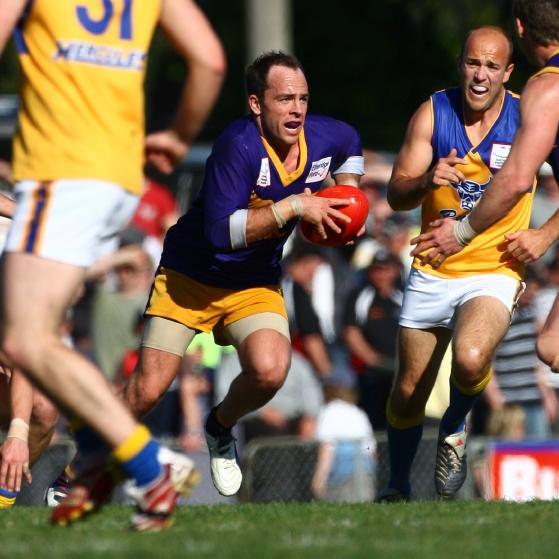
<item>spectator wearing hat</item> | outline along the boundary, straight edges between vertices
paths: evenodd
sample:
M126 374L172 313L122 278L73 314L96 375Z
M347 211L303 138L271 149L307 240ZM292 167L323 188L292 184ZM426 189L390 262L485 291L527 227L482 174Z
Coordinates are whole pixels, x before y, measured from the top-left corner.
M366 273L366 284L351 293L345 305L343 336L350 352L351 363L358 375L358 405L365 410L375 430L382 430L386 428L385 409L393 378L396 353L396 344L398 325L402 299L402 293L397 287L400 276L401 264L396 256L385 250L378 250Z

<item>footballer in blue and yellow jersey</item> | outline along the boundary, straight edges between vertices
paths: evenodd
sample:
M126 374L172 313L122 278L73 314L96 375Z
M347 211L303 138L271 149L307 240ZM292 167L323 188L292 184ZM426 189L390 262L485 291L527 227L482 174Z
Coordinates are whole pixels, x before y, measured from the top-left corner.
M84 178L104 180L116 183L133 193L140 193L142 186L144 115L142 85L145 73L147 51L160 12L160 0L30 0L15 32L15 36L23 75L21 107L18 128L14 141L14 176L17 180L32 179L46 181L61 178Z
M186 275L206 285L231 289L245 289L257 286L278 284L281 272L280 268L283 246L296 223L295 219L275 235L238 249L231 237L230 218L238 209L251 209L273 204L289 196L303 193L306 187L317 192L329 172L335 174L348 173L363 174L363 162L360 138L354 128L345 123L326 116L308 115L298 138L300 156L297 168L288 174L277 155L260 134L252 115L242 118L229 125L216 141L207 163L204 183L198 197L189 211L167 232L161 262L162 266Z
M559 52L557 52L547 60L546 64L536 73L529 79L532 79L543 74L550 73L559 74ZM559 131L553 148L549 157L549 162L552 167L555 180L559 182Z
M462 113L462 94L460 88L452 88L437 92L431 96L433 165L441 158L446 156L454 147L457 151L457 156L466 160L466 164L455 166L465 175L465 180L459 183L442 186L431 190L423 201L422 210L422 232L428 231L430 221L446 217L459 219L467 215L479 200L496 172L502 167L509 153L519 122L519 96L509 91L505 93L498 118L478 145L472 145L465 128ZM416 257L413 264L414 268L445 278L464 277L487 273L502 273L520 280L522 273L522 263L505 257L505 234L528 227L535 186L535 181L533 186L507 215L473 239L471 243L458 253L448 257L437 269L428 264L422 265L420 259Z

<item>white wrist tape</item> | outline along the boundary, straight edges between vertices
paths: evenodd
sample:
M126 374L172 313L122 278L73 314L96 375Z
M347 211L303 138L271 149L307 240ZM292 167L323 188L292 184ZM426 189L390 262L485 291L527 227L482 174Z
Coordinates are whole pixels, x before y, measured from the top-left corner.
M298 218L301 218L304 214L304 209L301 201L298 196L294 195L293 195L288 198L290 202L290 204L295 214Z
M29 424L21 418L12 418L9 429L7 434L7 438L15 438L21 440L26 443L28 442L29 428Z
M302 203L297 195L292 195L276 203L271 206L278 228L281 229L284 227L291 218L285 219L280 210L279 204L289 205L297 218L301 218L304 214L304 209Z
M275 218L278 229L281 229L286 225L287 221L283 217L279 211L276 204L274 202L271 207L273 214Z
M462 247L464 247L469 244L472 239L477 235L476 231L472 228L469 222L469 216L466 216L463 220L454 222L454 234L457 241Z

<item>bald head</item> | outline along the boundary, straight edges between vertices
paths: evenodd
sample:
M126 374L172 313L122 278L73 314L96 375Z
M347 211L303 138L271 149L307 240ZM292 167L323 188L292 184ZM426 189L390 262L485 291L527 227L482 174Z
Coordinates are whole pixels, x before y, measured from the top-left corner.
M463 44L460 60L463 61L466 54L473 41L477 44L481 43L488 46L491 50L495 50L498 54L505 57L504 64L510 64L512 60L513 50L513 44L509 36L505 33L503 29L497 26L482 26L469 31Z

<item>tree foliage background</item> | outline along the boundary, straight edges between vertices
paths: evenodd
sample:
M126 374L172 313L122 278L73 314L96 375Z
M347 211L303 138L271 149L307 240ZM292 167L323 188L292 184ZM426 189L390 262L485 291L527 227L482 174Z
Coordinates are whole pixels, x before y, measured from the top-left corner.
M292 0L294 49L306 69L311 89L311 112L328 114L352 123L361 133L364 146L381 150L398 150L407 122L416 108L434 90L457 84L456 59L467 31L482 24L500 25L513 35L509 0L351 0ZM199 140L211 142L226 124L246 111L244 87L246 17L244 0L199 0L199 4L211 20L225 47L228 60L228 74L218 103ZM162 36L157 33L152 46L146 84L147 102L146 107L148 127L154 129L165 125L178 98L186 70L184 64ZM17 92L17 67L14 48L11 44L0 60L0 93ZM519 92L532 70L517 48L514 57L516 69L508 87Z

